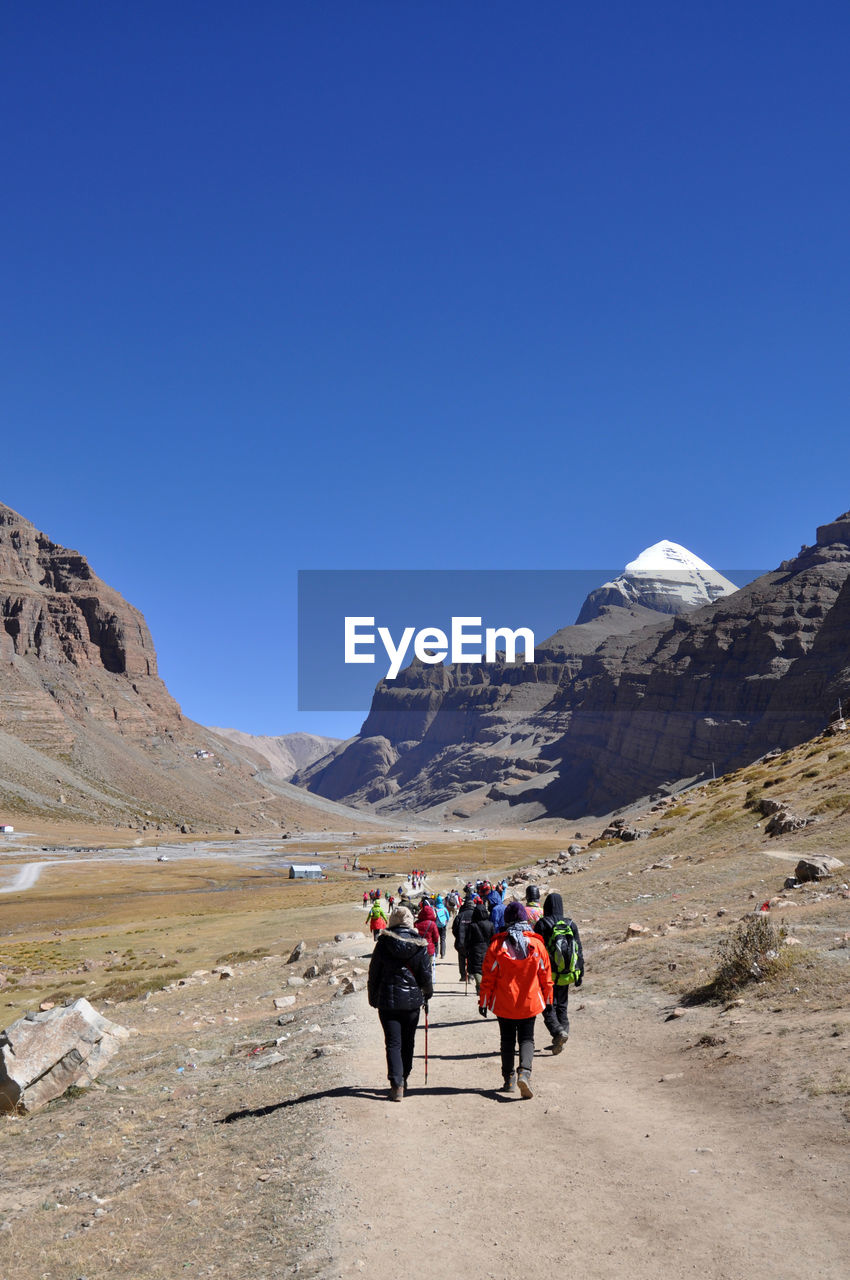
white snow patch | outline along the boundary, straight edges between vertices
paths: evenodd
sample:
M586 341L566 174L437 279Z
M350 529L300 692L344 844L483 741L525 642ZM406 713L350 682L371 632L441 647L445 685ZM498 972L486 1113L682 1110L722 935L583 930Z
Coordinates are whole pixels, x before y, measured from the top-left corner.
M626 565L624 570L625 574L642 573L672 572L678 569L697 570L711 573L715 572L710 565L681 545L668 540L662 540L644 550L637 558Z

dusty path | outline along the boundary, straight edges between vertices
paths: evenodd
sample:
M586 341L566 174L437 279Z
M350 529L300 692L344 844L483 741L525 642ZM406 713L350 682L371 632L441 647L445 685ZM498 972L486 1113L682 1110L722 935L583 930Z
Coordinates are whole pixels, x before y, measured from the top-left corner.
M548 1036L538 1019L533 1100L497 1092L501 1082L497 1024L478 1016L474 994L464 996L452 957L438 965L437 992L431 1004L428 1087L424 1085L424 1033L419 1031L411 1094L399 1105L385 1101L386 1069L379 1024L363 993L351 1057L351 1089L338 1100L328 1141L329 1193L342 1249L334 1280L363 1274L405 1280L429 1274L498 1280L558 1266L591 1280L617 1276L765 1280L845 1280L850 1249L846 1136L820 1147L796 1120L740 1110L684 1051L714 1015L694 1011L685 1030L665 1028L660 1001L627 993L595 995L590 983L573 999L571 1042L562 1056L551 1058Z

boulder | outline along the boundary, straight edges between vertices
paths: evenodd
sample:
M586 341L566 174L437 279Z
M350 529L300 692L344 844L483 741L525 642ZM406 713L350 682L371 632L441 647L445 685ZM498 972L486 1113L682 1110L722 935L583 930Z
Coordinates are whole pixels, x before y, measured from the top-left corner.
M825 855L812 855L800 860L795 869L795 876L798 881L803 882L815 881L829 877L836 871L842 868L844 864L838 859Z
M288 959L287 963L294 963L301 959L306 949L306 944L304 940L300 940L293 949Z
M131 1033L127 1029L103 1017L82 997L70 1005L26 1015L0 1034L0 1112L32 1113L61 1095L71 1086L89 1086Z

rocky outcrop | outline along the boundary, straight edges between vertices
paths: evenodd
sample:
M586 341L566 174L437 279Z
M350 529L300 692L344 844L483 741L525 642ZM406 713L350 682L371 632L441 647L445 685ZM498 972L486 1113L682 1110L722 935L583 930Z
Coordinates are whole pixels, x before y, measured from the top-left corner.
M63 1094L72 1086L83 1087L91 1084L129 1036L127 1029L104 1018L85 999L81 998L69 1006L26 1015L0 1034L0 1112L32 1113Z
M590 622L565 628L536 648L536 664L512 666L496 663L481 667L424 667L414 662L395 682L380 682L359 737L293 780L324 795L390 812L409 809L491 822L550 815L602 814L681 779L722 772L756 758L772 748L793 746L825 728L838 697L850 691L850 513L819 529L817 544L744 588L688 613L663 618L643 605L600 605Z
M144 829L197 830L201 827L233 830L236 816L241 829L265 829L299 819L316 826L317 816L303 795L275 777L260 775L264 761L185 718L159 676L152 638L142 614L96 575L84 556L54 542L10 508L0 505L0 821L8 813L40 814L66 822L83 821ZM351 825L351 815L340 815L344 823Z
M629 563L621 575L591 592L583 604L577 623L581 625L599 616L604 608L612 606L642 607L666 614L681 614L710 603L737 590L734 584L679 544L664 540L647 549L634 561Z

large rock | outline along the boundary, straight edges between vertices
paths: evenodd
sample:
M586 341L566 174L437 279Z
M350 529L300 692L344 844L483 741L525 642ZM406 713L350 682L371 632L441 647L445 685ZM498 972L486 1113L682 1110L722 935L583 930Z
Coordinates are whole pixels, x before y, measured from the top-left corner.
M814 881L827 878L844 866L843 862L836 858L825 855L812 855L800 860L795 869L795 876L798 881L803 882Z
M0 1034L0 1112L33 1112L64 1093L72 1085L83 1087L91 1084L129 1035L129 1031L99 1014L83 997L70 1005L24 1016Z

